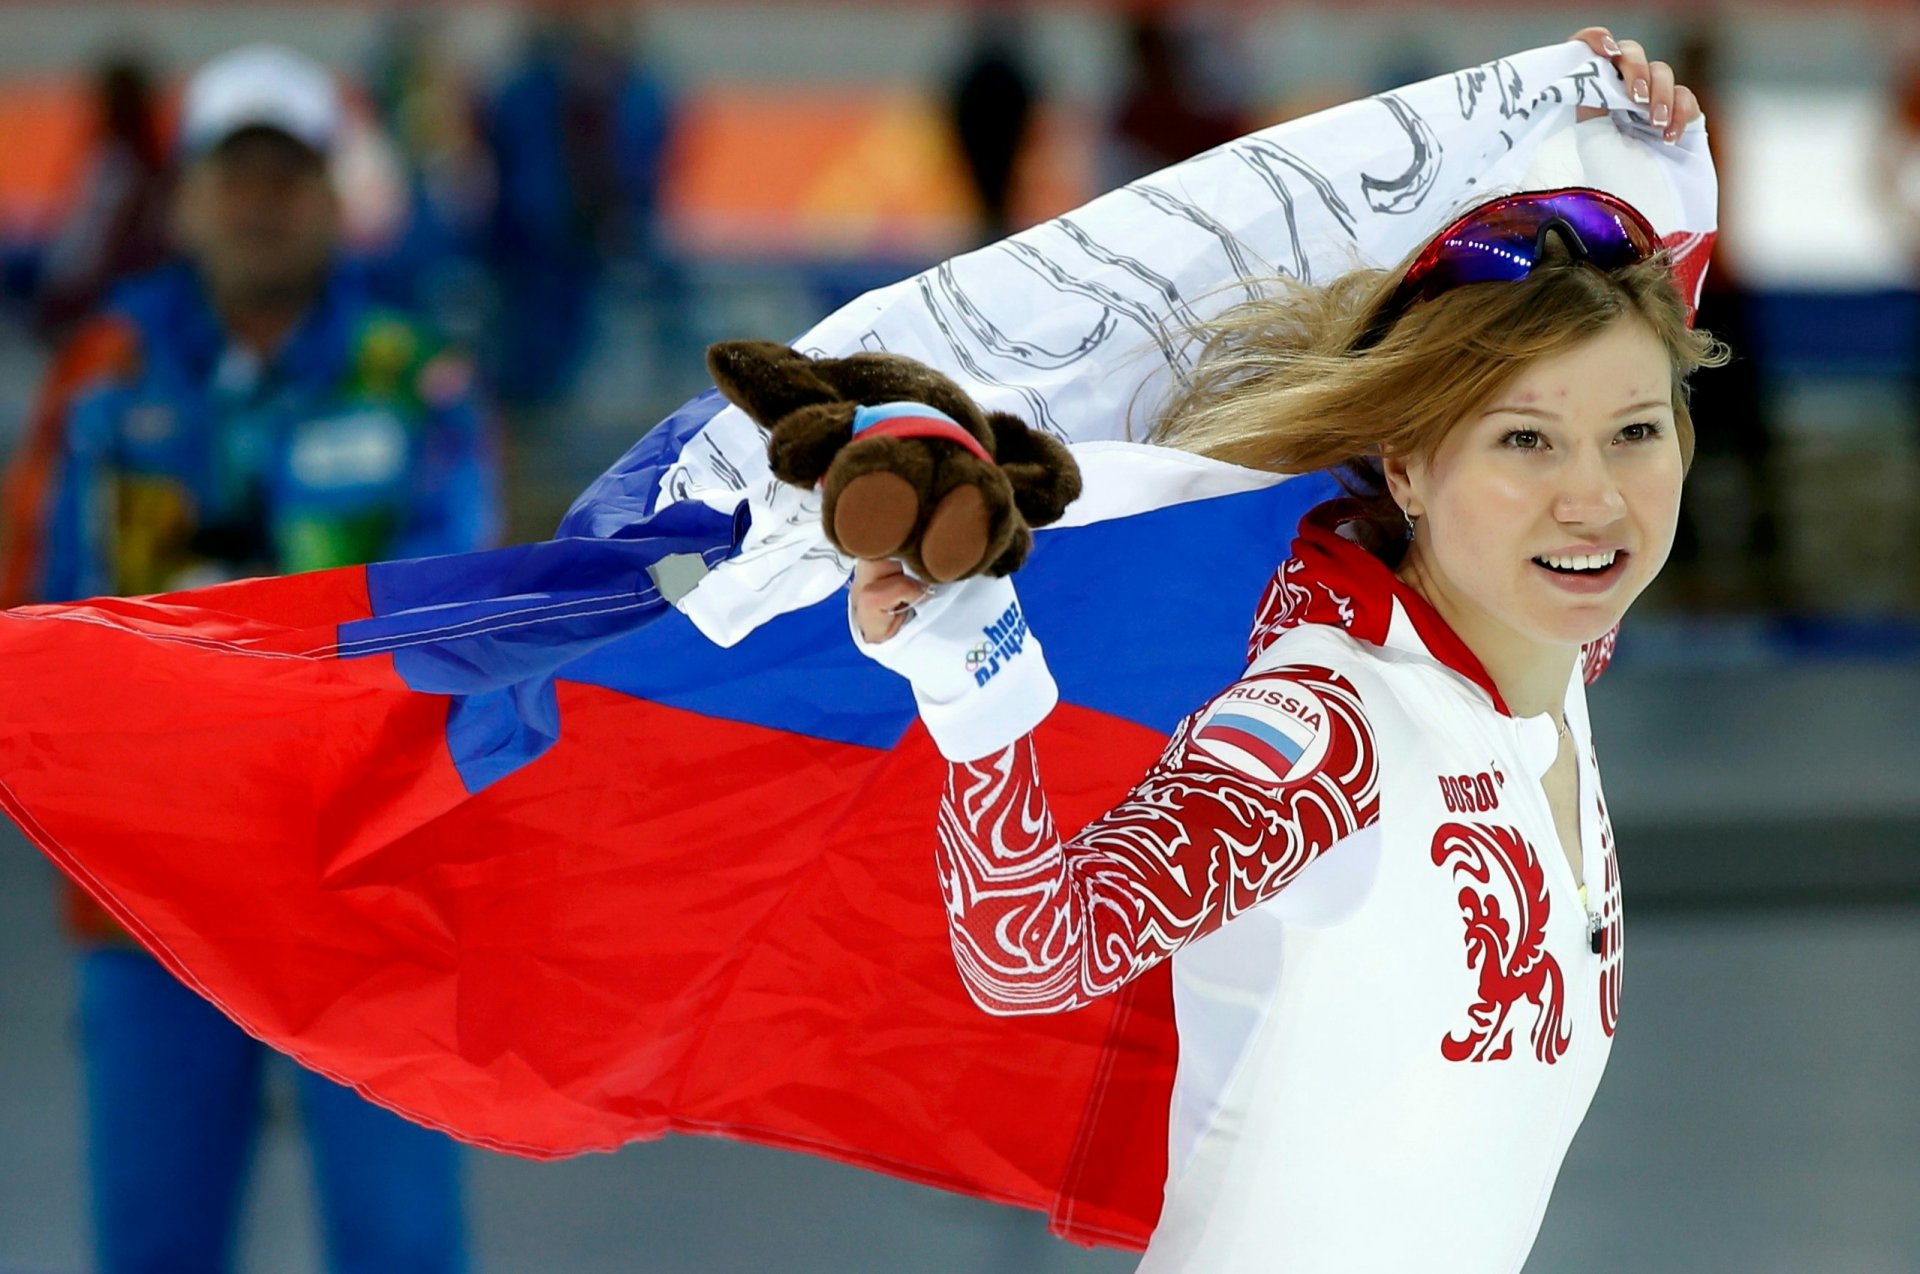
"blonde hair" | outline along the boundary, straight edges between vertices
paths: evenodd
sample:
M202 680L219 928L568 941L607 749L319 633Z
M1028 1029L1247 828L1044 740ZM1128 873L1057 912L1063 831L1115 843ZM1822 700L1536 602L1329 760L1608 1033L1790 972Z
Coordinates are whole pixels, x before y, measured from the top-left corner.
M1629 316L1643 321L1666 348L1672 367L1672 403L1683 460L1690 464L1695 443L1685 380L1698 367L1723 365L1730 357L1726 347L1704 331L1688 328L1686 304L1673 279L1667 254L1607 273L1574 259L1557 239L1550 239L1539 265L1522 281L1462 285L1411 308L1374 345L1357 350L1413 258L1396 270L1360 269L1318 286L1287 279L1273 280L1267 296L1235 306L1188 334L1200 347L1196 367L1150 431L1155 442L1249 467L1292 473L1335 468L1353 493L1370 502L1369 518L1386 534L1401 521L1378 475L1377 458L1387 454L1429 460L1452 429L1498 395L1533 359L1567 350Z

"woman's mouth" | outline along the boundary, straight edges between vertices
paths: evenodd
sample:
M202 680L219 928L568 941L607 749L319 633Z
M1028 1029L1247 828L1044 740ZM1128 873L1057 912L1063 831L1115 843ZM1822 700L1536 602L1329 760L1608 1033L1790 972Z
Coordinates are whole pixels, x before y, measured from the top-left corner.
M1532 563L1551 584L1566 591L1583 594L1593 594L1606 591L1623 575L1625 564L1630 554L1623 550L1603 550L1589 553L1540 555L1532 559Z

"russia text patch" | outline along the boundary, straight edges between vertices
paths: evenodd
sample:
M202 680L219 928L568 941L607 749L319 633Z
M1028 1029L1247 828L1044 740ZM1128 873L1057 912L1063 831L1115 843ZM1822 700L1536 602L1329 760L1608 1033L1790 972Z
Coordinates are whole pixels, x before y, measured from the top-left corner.
M1325 754L1327 710L1317 695L1286 677L1253 678L1231 688L1208 707L1190 737L1195 748L1217 761L1264 782L1284 782L1310 774Z

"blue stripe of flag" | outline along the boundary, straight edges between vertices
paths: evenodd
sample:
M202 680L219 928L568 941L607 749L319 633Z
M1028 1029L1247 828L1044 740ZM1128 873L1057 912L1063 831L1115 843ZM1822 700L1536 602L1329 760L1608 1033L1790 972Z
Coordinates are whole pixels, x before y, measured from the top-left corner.
M1258 740L1286 758L1289 763L1297 762L1304 749L1287 736L1266 723L1244 715L1222 712L1213 715L1208 722L1208 730L1216 726L1238 730Z

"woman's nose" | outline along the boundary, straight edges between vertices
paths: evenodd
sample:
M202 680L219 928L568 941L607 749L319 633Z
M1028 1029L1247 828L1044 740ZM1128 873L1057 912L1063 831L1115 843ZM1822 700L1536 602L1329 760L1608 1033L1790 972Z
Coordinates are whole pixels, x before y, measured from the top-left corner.
M1554 513L1564 523L1591 524L1612 522L1625 512L1625 501L1617 478L1603 455L1589 449L1583 449L1562 468L1560 490L1557 494Z

